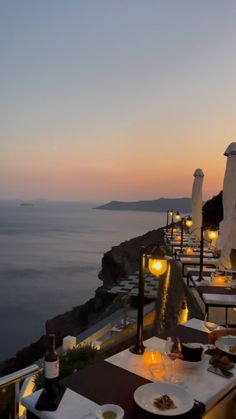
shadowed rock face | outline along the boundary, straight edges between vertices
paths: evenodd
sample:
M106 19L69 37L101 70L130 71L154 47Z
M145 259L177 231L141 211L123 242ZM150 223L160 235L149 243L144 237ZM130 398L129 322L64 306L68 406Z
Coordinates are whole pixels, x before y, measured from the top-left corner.
M138 269L139 250L141 246L147 246L152 244L156 244L159 240L162 244L164 235L163 229L157 229L149 232L142 236L140 236L124 242L119 245L114 247L109 251L105 253L102 259L102 269L99 274L99 278L103 281L103 286L107 288L111 288L113 284L120 281L124 277L134 272Z

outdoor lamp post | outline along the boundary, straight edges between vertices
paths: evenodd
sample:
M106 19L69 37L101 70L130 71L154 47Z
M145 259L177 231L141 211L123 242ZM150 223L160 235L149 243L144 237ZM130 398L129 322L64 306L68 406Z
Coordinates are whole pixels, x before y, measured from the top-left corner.
M203 274L202 276L203 269L203 265L204 247L204 237L203 235L204 231L204 227L202 224L201 228L200 243L200 259L199 274L198 281L202 281L203 279ZM209 229L208 232L208 238L214 236L214 237L218 237L218 231Z
M181 220L181 236L180 249L181 254L183 250L183 233L185 220L184 216Z
M171 239L173 239L173 233L174 221L173 223L174 217L174 213L173 208L170 212L171 218Z
M209 247L211 246L212 242L216 242L216 239L217 241L219 235L219 231L217 227L216 226L212 226L208 229L207 236L210 241L210 245Z
M185 226L189 229L192 225L192 220L190 216L186 217L188 218L183 217L181 220L181 241L180 250L182 253L183 249L183 234L184 226Z
M172 209L171 211L172 218L171 225L171 239L173 239L174 225L174 219L176 223L178 221L182 218L181 217L179 211L175 212Z
M175 214L175 220L176 222L180 221L181 217L179 212L178 210Z
M166 272L168 264L167 258L165 260L165 255L159 244L157 244L151 253L148 253L148 249L150 245L146 247L141 246L139 254L139 280L138 303L137 326L136 341L135 345L130 347L130 352L140 355L144 353L145 349L143 342L143 319L144 297L144 284L145 272L145 268L147 265L149 270L154 276L159 276Z
M173 210L168 209L167 212L167 222L166 226L168 229L169 221L169 216L171 216L172 218L173 214Z
M188 229L192 227L193 222L191 217L189 216L185 219L185 221L186 219L185 224Z

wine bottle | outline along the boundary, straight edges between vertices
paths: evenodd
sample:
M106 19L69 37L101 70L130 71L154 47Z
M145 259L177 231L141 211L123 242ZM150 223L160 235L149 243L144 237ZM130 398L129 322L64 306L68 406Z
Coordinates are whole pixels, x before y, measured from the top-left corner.
M59 357L56 351L55 350L55 335L50 333L49 338L49 342L48 351L45 355L44 362L44 371L45 385L44 387L46 396L49 398L56 398L58 395L60 391L59 378Z

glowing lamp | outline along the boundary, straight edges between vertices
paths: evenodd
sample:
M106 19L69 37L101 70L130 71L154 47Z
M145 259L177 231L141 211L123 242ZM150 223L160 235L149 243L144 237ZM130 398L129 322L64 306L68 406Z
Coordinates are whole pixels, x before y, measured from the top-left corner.
M155 276L159 276L165 273L167 269L167 260L165 259L165 255L163 251L159 246L152 254L147 256L148 262L148 268L151 273Z
M193 255L193 248L192 247L188 247L187 249L186 247L186 254L189 255Z
M173 233L177 233L177 228L173 228Z
M179 236L176 236L176 240L179 241L181 241L181 235L177 235Z
M148 264L149 271L154 275L157 276L162 275L167 269L167 260L149 259Z
M172 209L170 210L171 209L167 210L167 220L166 227L168 230L169 221L169 217L172 217L172 224L173 222L173 217L174 213Z
M209 240L214 240L214 241L218 239L218 237L219 233L217 228L216 227L212 227L208 229L207 235Z
M214 283L215 285L219 285L220 286L225 284L225 276L219 275L217 276L215 276L214 279Z
M187 228L190 228L191 227L193 223L192 224L192 219L189 215L185 220L185 224Z
M144 290L145 270L146 266L153 275L158 276L164 274L167 269L168 265L165 255L159 244L154 247L151 252L148 252L148 248L154 245L148 245L150 246L140 248L139 259L139 281L138 288L139 286L138 297L138 303L137 324L136 343L130 348L130 352L138 355L142 355L145 350L143 343L143 320L144 298Z
M179 212L177 211L175 214L175 220L178 221L179 221L181 217Z
M203 268L203 264L204 244L204 227L203 223L201 227L200 244L200 259L199 274L198 281L199 281L203 280L203 274L202 276ZM218 229L214 226L212 227L210 227L207 232L207 236L210 241L209 247L214 247L216 241L218 237ZM203 211L202 210L202 220L204 217Z

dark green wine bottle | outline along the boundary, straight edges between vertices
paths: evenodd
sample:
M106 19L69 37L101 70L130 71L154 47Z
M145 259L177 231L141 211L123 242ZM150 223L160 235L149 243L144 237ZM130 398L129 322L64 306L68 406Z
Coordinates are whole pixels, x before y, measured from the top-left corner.
M49 344L47 353L45 354L44 363L45 392L48 398L56 398L60 391L59 378L59 357L56 351L55 350L55 334L51 334L47 337L49 337Z

